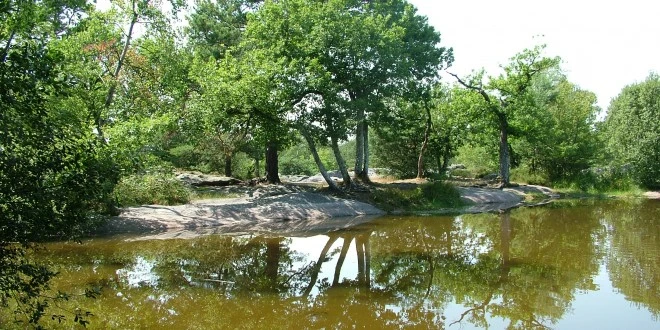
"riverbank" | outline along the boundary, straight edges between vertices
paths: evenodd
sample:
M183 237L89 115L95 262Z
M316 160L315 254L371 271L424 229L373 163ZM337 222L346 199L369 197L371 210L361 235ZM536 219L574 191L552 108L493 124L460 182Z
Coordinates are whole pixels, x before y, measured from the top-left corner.
M230 196L238 196L229 198L213 198L196 200L184 205L169 206L155 205L124 208L119 216L112 218L101 232L106 234L121 233L139 233L181 231L187 234L201 231L217 233L293 232L306 233L321 230L342 229L388 213L368 202L372 191L367 190L347 195L333 196L327 190L303 183L279 185L228 185L209 188L209 195ZM531 200L545 200L558 197L553 191L546 187L534 186L521 186L512 188L498 189L479 187L457 187L464 206L452 208L409 211L409 210L389 210L393 214L448 214L489 212L503 210L525 205ZM394 182L389 184L378 183L370 189L414 189L423 182Z

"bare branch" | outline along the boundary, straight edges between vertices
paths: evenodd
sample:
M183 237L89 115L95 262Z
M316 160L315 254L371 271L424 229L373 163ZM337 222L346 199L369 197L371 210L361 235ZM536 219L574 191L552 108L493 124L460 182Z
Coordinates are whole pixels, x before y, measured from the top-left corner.
M446 72L449 74L455 78L456 78L459 83L465 87L476 91L479 92L486 101L489 104L493 104L491 103L491 99L490 97L482 87L469 84L464 81L457 75L453 73L449 72Z

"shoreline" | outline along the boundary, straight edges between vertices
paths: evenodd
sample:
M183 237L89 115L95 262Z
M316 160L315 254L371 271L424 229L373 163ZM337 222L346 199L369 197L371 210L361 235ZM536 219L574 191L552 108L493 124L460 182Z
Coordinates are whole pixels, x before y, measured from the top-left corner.
M168 206L160 205L148 205L124 208L118 216L112 217L104 227L99 231L99 235L132 234L149 234L180 231L180 235L165 235L169 238L194 236L196 232L207 233L295 232L299 234L311 233L316 231L347 228L355 224L353 220L363 223L365 219L372 219L389 214L401 214L434 215L497 212L522 206L537 205L524 202L530 194L546 196L548 200L558 198L557 194L549 188L538 186L523 186L501 189L469 187L457 187L466 206L458 208L410 212L406 211L398 211L386 212L373 205L353 199L340 198L317 192L312 192L310 187L286 185L265 185L239 188L243 197L195 200L183 205ZM239 189L236 185L217 188L218 190L236 193Z

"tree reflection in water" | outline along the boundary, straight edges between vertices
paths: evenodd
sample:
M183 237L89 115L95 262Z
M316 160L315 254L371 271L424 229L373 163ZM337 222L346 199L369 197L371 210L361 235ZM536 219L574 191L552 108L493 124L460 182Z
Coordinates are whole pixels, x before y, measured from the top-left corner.
M596 203L591 205L518 209L510 213L448 217L420 217L387 218L347 230L305 239L316 245L302 247L293 242L301 239L259 235L235 237L227 236L207 236L189 240L146 241L94 240L81 245L57 244L42 256L62 266L57 289L71 289L85 283L102 285L106 289L98 301L97 323L109 327L233 328L237 325L248 328L335 328L354 327L391 328L410 327L433 328L487 327L498 321L497 327L520 329L551 327L565 317L577 295L598 289L593 280L601 264L606 263L613 284L630 300L648 309L657 317L660 310L660 295L658 291L660 242L657 204L648 211L649 204ZM139 260L149 263L149 281L137 281L141 286L130 286L122 275L139 268ZM125 315L141 315L131 319Z

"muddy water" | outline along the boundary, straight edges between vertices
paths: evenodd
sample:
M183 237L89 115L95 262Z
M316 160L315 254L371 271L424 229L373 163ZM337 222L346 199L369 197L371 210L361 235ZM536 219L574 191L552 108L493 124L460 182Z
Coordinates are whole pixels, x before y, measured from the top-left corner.
M508 213L437 217L386 217L346 230L307 237L282 237L267 235L228 236L210 235L189 239L135 240L135 236L88 240L82 244L66 243L51 244L39 257L51 261L61 272L54 289L74 292L95 286L103 289L97 299L71 299L69 307L79 306L92 312L90 328L246 329L351 328L433 328L462 329L480 328L633 329L660 329L660 201L592 201L555 203L545 207L517 209Z

